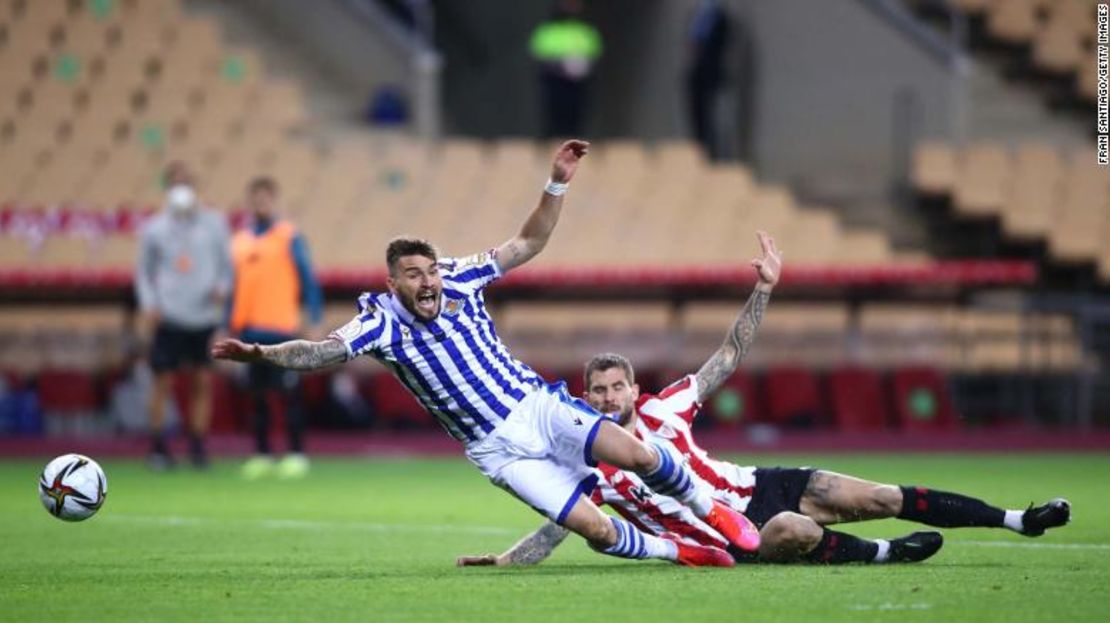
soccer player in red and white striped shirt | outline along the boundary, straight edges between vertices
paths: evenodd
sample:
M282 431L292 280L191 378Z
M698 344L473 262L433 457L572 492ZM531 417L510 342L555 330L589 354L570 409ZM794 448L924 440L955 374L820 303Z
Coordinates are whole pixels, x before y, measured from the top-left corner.
M943 542L940 532L917 532L895 540L869 540L831 530L825 526L841 522L894 517L940 527L1003 527L1028 536L1040 536L1047 529L1066 524L1070 516L1069 503L1059 498L1026 511L998 509L971 497L919 487L901 487L876 483L826 471L809 469L746 467L714 459L695 443L691 428L702 402L732 374L750 347L780 273L781 257L769 235L758 233L764 257L752 262L759 274L759 283L722 345L697 373L675 382L656 395L640 395L631 364L625 357L612 354L597 355L585 365L586 399L598 411L616 415L620 424L638 437L671 449L676 459L686 463L698 486L712 488L716 499L745 514L762 530L758 559L770 561L803 560L820 563L871 562L916 562L937 553ZM726 540L675 500L656 494L630 473L603 464L598 467L602 477L593 499L607 504L645 533L674 535L683 542L726 549ZM550 523L520 541L504 554L458 558L458 564L533 564L544 559L565 536L565 531ZM753 557L729 548L739 560Z

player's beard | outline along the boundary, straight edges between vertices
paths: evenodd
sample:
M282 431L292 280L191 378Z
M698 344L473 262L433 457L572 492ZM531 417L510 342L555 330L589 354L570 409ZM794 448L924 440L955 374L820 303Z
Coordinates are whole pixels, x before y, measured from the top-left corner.
M415 317L425 320L433 320L438 316L440 308L442 293L439 291L432 291L433 299L432 304L434 308L430 315L425 315L427 310L422 310L418 305L421 294L419 290L410 297L402 297L402 305Z
M634 414L634 409L632 404L630 404L618 410L615 414L618 419L618 424L623 427L628 425L631 421Z

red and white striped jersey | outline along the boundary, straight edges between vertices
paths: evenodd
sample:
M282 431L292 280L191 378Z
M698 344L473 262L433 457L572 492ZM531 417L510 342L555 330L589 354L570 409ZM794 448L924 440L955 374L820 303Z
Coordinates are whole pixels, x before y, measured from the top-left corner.
M658 395L642 394L636 404L637 414L636 435L643 440L669 447L685 460L697 485L712 488L714 498L743 513L750 502L755 483L755 468L739 466L710 458L694 441L691 426L700 407L696 376L690 375L663 389ZM652 492L636 475L602 463L598 469L601 477L594 493L594 502L607 505L645 532L656 534L671 532L696 543L725 547L727 540L694 515L690 509L675 499Z

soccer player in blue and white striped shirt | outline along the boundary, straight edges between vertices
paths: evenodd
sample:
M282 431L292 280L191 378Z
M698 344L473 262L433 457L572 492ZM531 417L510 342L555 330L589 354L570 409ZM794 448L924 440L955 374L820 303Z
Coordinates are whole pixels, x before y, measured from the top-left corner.
M651 489L679 500L740 549L758 549L758 531L744 516L713 500L709 489L695 485L686 465L673 459L671 453L640 440L578 398L569 397L564 383L548 384L526 365L514 358L498 337L483 302L484 287L537 255L545 246L558 220L567 186L590 145L573 139L562 144L555 155L550 179L539 202L517 235L495 249L460 259L440 259L432 244L413 238L395 238L387 248L388 292L363 294L358 301L358 315L320 342L297 340L266 346L225 339L213 346L214 357L242 361L263 361L293 369L310 370L340 363L366 353L393 372L452 436L464 443L467 457L492 481L555 522L583 536L597 551L624 558L657 558L678 561L675 542L643 533L626 521L603 514L589 498L598 478L592 469L599 460L638 474ZM722 550L707 547L699 564L731 566L734 559Z

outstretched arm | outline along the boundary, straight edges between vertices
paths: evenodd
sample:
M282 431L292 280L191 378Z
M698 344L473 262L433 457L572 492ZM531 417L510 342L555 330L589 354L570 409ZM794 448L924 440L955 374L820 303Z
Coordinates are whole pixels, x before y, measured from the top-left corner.
M740 314L720 347L703 365L697 373L698 400L703 401L717 389L735 370L748 351L755 338L756 332L761 322L772 291L778 280L781 270L781 255L775 245L773 238L761 230L757 235L764 256L760 259L752 260L752 264L758 271L759 281Z
M293 340L274 345L247 344L235 339L220 340L213 344L211 351L213 358L244 362L267 362L277 366L297 370L313 370L344 362L347 356L347 350L342 342L329 338L321 341Z
M537 530L522 539L501 555L488 554L483 556L460 556L456 562L458 566L479 566L534 565L547 558L552 552L566 537L570 532L566 529L553 522L549 521Z
M588 153L589 143L581 140L571 140L563 143L556 153L552 167L551 178L552 185L545 189L537 206L529 216L518 234L501 245L497 250L497 261L503 273L523 264L535 256L545 247L558 220L563 202L563 193L574 174L581 159Z

